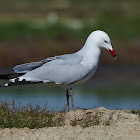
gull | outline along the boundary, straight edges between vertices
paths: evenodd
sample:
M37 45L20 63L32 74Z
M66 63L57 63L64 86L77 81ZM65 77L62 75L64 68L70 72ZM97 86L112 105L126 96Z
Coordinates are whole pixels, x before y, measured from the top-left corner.
M71 99L72 109L74 109L74 104L72 95L73 95L72 89L73 85L84 82L91 78L94 74L97 68L101 52L101 48L104 48L108 50L114 58L115 60L116 58L116 54L112 47L110 38L109 37L104 31L98 30L97 31L93 31L88 37L83 47L78 51L72 54L68 54L51 57L48 58L41 61L27 63L15 66L13 69L14 70L14 74L1 75L0 78L3 79L9 79L9 81L2 86L0 87L6 87L16 85L20 85L34 83L44 83L53 82L57 84L62 84L67 85L67 92L66 92L68 111L69 109L69 95ZM13 76L15 78L10 78Z

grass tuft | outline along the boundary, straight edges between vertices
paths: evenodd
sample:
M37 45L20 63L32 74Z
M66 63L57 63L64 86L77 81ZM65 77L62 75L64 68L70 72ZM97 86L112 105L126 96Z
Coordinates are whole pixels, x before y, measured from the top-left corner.
M64 126L67 121L67 115L69 115L69 112L66 113L66 108L65 108L58 112L55 112L54 109L50 109L50 108L46 103L44 107L40 107L40 104L38 104L34 105L30 103L25 106L21 106L21 104L17 106L14 100L10 103L9 99L5 101L0 101L0 128L11 128L15 127L18 128L22 128L26 127L31 129L47 127L57 127ZM97 113L93 114L91 113L85 113L79 121L78 116L72 117L70 122L69 124L73 126L79 125L84 128L87 127L91 126L98 125L100 124L101 116Z
M139 105L135 107L132 106L130 109L130 112L133 114L139 115L140 117L140 105Z
M15 127L18 128L22 128L27 127L32 129L37 128L47 127L62 126L64 125L64 113L58 112L60 113L55 113L53 109L51 111L46 104L45 107L40 107L40 105L38 104L36 104L34 108L33 105L29 103L28 105L21 107L21 105L19 106L16 105L14 100L10 105L10 103L7 99L6 101L1 101L0 104L0 128L11 128Z

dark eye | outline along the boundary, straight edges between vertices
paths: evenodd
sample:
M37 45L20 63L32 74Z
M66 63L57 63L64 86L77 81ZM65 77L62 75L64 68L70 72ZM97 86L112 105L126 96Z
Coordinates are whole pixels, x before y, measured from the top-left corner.
M108 41L106 40L103 41L106 43L108 43Z

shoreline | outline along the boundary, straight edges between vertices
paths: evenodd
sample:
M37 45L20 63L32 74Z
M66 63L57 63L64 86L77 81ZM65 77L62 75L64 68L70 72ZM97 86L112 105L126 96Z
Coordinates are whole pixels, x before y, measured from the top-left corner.
M101 107L102 108L94 109L85 109L87 110L82 109L73 111L66 112L63 117L64 117L64 123L61 125L63 126L47 127L35 129L23 128L14 128L10 129L8 128L0 129L0 140L47 140L61 140L69 140L73 139L80 140L97 140L101 139L106 140L110 139L117 140L126 140L124 139L131 140L138 140L140 137L140 121L139 114L134 114L129 110L109 110L105 108ZM59 113L56 113L56 117L60 115Z

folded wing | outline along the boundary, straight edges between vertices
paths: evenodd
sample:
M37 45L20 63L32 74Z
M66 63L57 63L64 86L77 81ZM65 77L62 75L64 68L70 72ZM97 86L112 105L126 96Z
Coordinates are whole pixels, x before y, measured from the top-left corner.
M46 59L41 61L36 62L32 62L19 65L15 66L13 69L15 73L26 73L35 69L41 66L46 63L55 59L55 57L50 57Z
M39 64L37 68L33 67L31 68L36 68L31 71L29 71L24 75L20 77L19 76L20 80L26 79L24 80L31 81L37 81L50 82L54 82L57 84L69 84L73 83L82 79L88 74L89 70L88 68L81 64L81 62L83 59L83 57L76 54L67 54L69 55L64 55L52 57L51 59L46 59L44 64L40 65Z

